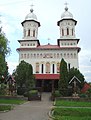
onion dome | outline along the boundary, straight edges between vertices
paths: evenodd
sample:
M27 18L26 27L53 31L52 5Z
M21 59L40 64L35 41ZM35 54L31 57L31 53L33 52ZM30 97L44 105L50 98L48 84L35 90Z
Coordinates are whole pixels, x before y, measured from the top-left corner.
M37 21L37 16L32 12L34 11L31 7L30 12L25 18L25 20L33 20Z
M66 5L65 9L65 12L61 15L61 19L73 19L73 17L72 12L71 14L68 10L68 7Z

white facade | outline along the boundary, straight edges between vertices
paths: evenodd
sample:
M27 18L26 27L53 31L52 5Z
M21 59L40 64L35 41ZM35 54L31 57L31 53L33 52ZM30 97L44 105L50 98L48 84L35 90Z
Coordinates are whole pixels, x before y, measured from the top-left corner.
M31 9L29 14L27 15L25 19L22 23L23 29L23 39L18 41L21 43L20 44L20 48L17 49L19 53L19 62L23 60L29 63L33 66L33 73L36 74L58 74L59 72L59 67L62 57L67 62L68 66L77 68L79 67L78 62L78 54L80 50L80 49L77 45L79 41L79 39L76 39L75 30L75 26L77 22L77 21L73 19L73 15L69 12L67 7L66 6L65 11L61 16L61 20L58 21L57 24L59 27L60 37L57 41L57 45L53 45L49 44L45 45L40 45L40 43L38 39L37 40L38 34L38 27L40 27L40 23L37 20L37 18L35 14L34 14L32 9Z

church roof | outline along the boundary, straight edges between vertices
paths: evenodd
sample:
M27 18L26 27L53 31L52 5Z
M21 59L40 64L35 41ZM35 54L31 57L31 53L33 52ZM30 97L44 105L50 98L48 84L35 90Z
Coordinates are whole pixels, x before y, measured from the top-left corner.
M40 80L44 80L42 79L46 80L50 80L48 79L53 80L59 80L59 78L60 74L35 74L35 79Z
M31 50L60 50L61 49L62 50L67 49L71 50L69 49L77 49L79 53L80 49L79 47L61 47L57 45L41 45L33 48L29 47L31 48L27 47L29 48L26 47L26 48L21 47L23 48L18 48L17 51L21 51L24 50L22 51L26 50L24 51Z

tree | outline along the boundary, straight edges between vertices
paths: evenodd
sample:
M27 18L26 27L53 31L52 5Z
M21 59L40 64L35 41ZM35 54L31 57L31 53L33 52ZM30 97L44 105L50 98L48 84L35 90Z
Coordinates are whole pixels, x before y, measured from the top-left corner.
M64 60L63 57L60 64L60 77L58 85L59 85L59 90L61 94L61 95L66 96L67 96L67 92L68 84L68 75L67 64Z
M26 61L21 61L21 62L17 67L14 73L13 74L15 77L16 82L17 86L21 87L19 88L24 88L24 87L28 90L32 88L33 88L35 83L34 82L33 72L32 65L28 63L24 62Z
M9 41L8 40L5 35L2 31L2 28L0 28L0 82L2 80L2 76L4 76L4 78L7 78L8 73L8 69L6 60L5 59L8 53L10 53L10 48L8 46Z
M35 87L35 83L33 73L33 69L31 64L28 64L27 68L26 79L25 85L28 90L34 87Z
M69 74L68 77L69 75L68 80L70 81L75 75L81 82L79 85L79 87L81 90L84 84L85 79L81 72L76 68L72 67L74 68L72 68L69 70Z

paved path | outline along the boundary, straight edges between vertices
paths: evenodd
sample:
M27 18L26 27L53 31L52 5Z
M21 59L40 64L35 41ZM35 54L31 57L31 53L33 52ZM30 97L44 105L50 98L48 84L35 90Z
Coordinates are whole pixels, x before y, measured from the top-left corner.
M0 113L0 120L48 120L49 116L48 118L48 113L50 110L52 106L52 102L49 100L50 94L48 93L43 93L42 97L42 101L30 101L26 103L15 107L14 110L4 113Z

